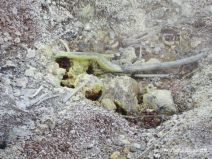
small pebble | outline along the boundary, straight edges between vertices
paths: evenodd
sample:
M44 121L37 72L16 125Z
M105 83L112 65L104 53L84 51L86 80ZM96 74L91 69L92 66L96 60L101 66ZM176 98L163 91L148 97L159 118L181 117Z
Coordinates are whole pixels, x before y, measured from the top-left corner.
M35 57L35 50L29 49L28 48L28 52L26 56L27 58L31 58Z
M133 143L132 146L137 149L140 149L141 147L141 145L137 143Z
M153 157L155 159L159 159L161 155L159 154L154 154Z
M0 37L0 44L3 44L4 43L4 39Z
M94 146L94 142L93 142L89 144L88 143L87 149L92 149Z
M84 29L84 30L89 31L91 30L91 26L90 23L86 23Z
M35 76L34 75L35 68L31 68L33 67L30 68L25 71L25 76L31 77Z
M154 53L157 54L159 54L161 52L161 48L159 47L155 47L154 49Z
M15 35L20 36L21 36L21 34L18 30L17 32L16 30Z
M121 139L123 140L119 140L125 145L129 145L130 143L130 141L126 139Z
M71 134L75 134L77 132L75 130L71 130L70 133Z
M120 157L121 153L119 151L115 151L115 153L114 151L110 157L112 159L118 159Z
M27 82L28 84L28 79L25 77L21 78L16 79L16 86L24 88L26 88Z
M21 95L21 91L19 89L15 89L13 92L14 96L18 97L19 96Z
M16 37L18 38L15 38L14 42L16 43L20 43L20 38Z
M9 60L7 60L5 65L3 66L6 67L16 67L16 65L13 61Z
M133 157L132 153L128 153L127 155L127 159L133 159Z
M17 15L18 12L16 7L15 6L12 10L12 13L15 15Z

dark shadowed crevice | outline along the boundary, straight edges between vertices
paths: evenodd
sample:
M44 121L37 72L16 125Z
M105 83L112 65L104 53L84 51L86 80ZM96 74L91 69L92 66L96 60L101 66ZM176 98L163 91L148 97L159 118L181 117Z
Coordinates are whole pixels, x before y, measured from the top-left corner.
M114 103L116 106L116 110L115 111L120 114L123 115L127 115L127 111L122 108L117 102L114 102Z
M85 92L85 97L88 99L93 100L91 101L96 101L100 98L102 94L102 90L98 91L100 92L88 91Z
M62 58L57 58L56 61L58 63L60 68L62 68L66 69L66 70L70 68L71 64L70 59L66 57L60 57Z
M0 149L5 149L7 146L7 144L5 140L4 141L0 141Z
M92 65L89 65L87 70L86 71L87 74L94 74L94 69Z
M137 96L138 104L142 105L143 103L143 94L138 94Z

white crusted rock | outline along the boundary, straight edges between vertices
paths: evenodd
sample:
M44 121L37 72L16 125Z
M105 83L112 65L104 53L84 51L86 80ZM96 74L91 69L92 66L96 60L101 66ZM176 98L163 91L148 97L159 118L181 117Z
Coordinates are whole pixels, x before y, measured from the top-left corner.
M24 88L26 88L28 81L29 80L25 77L21 78L18 78L14 81L16 81L16 86Z
M26 51L28 52L26 56L28 58L34 58L35 56L35 50L29 49Z
M25 76L32 77L33 77L36 69L33 67L31 67L25 71Z

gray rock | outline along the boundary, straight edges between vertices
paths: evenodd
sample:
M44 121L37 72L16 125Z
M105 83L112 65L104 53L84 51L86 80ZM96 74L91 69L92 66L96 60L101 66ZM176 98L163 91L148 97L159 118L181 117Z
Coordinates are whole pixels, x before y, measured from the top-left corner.
M173 98L171 94L171 91L167 90L150 90L146 95L145 93L143 97L144 107L148 109L153 109L161 113L168 114L173 114L177 112L177 110L174 103Z
M47 74L45 80L49 83L56 87L60 87L60 85L61 79L60 79L57 77L51 74Z
M17 137L22 139L25 138L25 139L28 138L29 138L29 137L32 133L31 134L30 130L28 130L26 126L23 126L19 127L15 127L10 130L8 138L10 139L8 140L13 140L17 138Z
M122 77L117 77L111 80L111 82L105 86L105 88L103 96L104 96L103 98L111 99L116 105L118 107L122 109L127 112L134 112L139 110L138 99L137 101L137 96L140 90L139 89L138 83L133 79L127 76L120 76Z
M142 142L140 143L132 143L130 146L130 151L135 152L135 151L140 150L142 151L146 149L146 143Z
M81 87L82 84L83 86L83 83L88 83L82 87L82 90L82 91L86 98L93 100L98 100L100 97L102 93L101 93L103 90L103 82L97 77L93 75L83 74L82 74L78 76L75 82L76 89L77 88Z
M13 61L9 60L8 59L3 67L16 67L16 65Z
M134 143L130 145L130 150L131 152L135 152L141 148L141 145L137 143Z
M159 54L160 53L162 49L159 47L155 47L154 50L155 54Z
M209 54L208 57L209 62L212 62L212 54Z
M86 31L90 31L92 28L90 23L86 23L84 29Z
M28 58L34 58L35 56L35 50L29 49L26 51L28 52L26 56Z
M121 139L120 142L124 145L129 145L130 143L131 142L127 139Z
M133 159L133 154L132 153L128 153L127 155L127 159Z
M21 78L16 79L16 86L24 88L26 88L27 82L28 84L28 79L25 77Z
M122 64L127 64L135 62L134 61L137 57L135 52L135 48L131 47L127 47L129 48L126 48L120 51L122 52L122 53L120 61Z
M20 38L18 37L14 39L15 44L16 43L20 43Z
M95 145L95 141L93 141L87 145L87 149L92 149Z
M56 124L55 119L56 118L52 115L46 115L44 116L40 119L42 124L44 124L48 125L49 129L54 129Z
M133 147L137 149L140 149L141 147L141 145L137 143L133 143L132 146Z
M158 159L162 156L159 154L155 154L153 155L154 159Z
M155 58L153 58L149 59L149 60L144 63L146 64L156 64L161 63L161 61Z
M93 46L94 51L97 52L104 52L105 47L103 42L99 41L96 41L94 45Z
M34 76L35 68L31 67L25 71L25 76L32 77Z
M14 15L17 15L18 12L16 7L13 7L12 12Z
M202 40L200 39L195 38L191 39L191 47L194 48L198 47L202 42Z
M4 40L1 36L0 38L0 44L3 44L4 42Z
M21 91L19 89L15 89L13 93L15 97L16 96L17 97L21 95Z
M92 18L94 16L95 10L95 8L91 5L89 4L84 7L82 9L80 13L80 16L86 19Z

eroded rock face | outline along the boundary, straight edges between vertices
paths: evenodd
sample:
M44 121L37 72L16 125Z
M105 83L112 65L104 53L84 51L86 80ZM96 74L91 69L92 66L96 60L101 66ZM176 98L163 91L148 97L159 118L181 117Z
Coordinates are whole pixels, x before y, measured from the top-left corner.
M135 52L135 48L131 47L127 47L129 48L126 48L122 50L121 49L122 55L120 61L121 64L132 64L133 62L137 57Z
M103 95L103 99L109 99L114 102L118 110L118 108L119 108L123 109L126 113L129 112L139 111L139 107L137 97L139 90L138 83L133 79L129 77L125 76L120 76L122 77L117 77L113 79L105 86L105 90Z
M112 99L107 98L103 98L101 101L102 104L106 109L111 110L116 110L117 109L115 104L114 101L110 100Z
M75 82L75 86L78 88L79 87L85 83L86 83L85 86L84 85L82 89L84 96L85 94L85 97L89 99L94 101L98 100L101 96L104 88L103 87L103 82L97 77L93 75L83 74L82 74L78 76Z
M173 101L173 98L171 94L171 91L167 90L150 90L148 93L144 94L143 99L143 104L146 109L152 109L161 113L166 114L173 114L177 112L177 110Z

